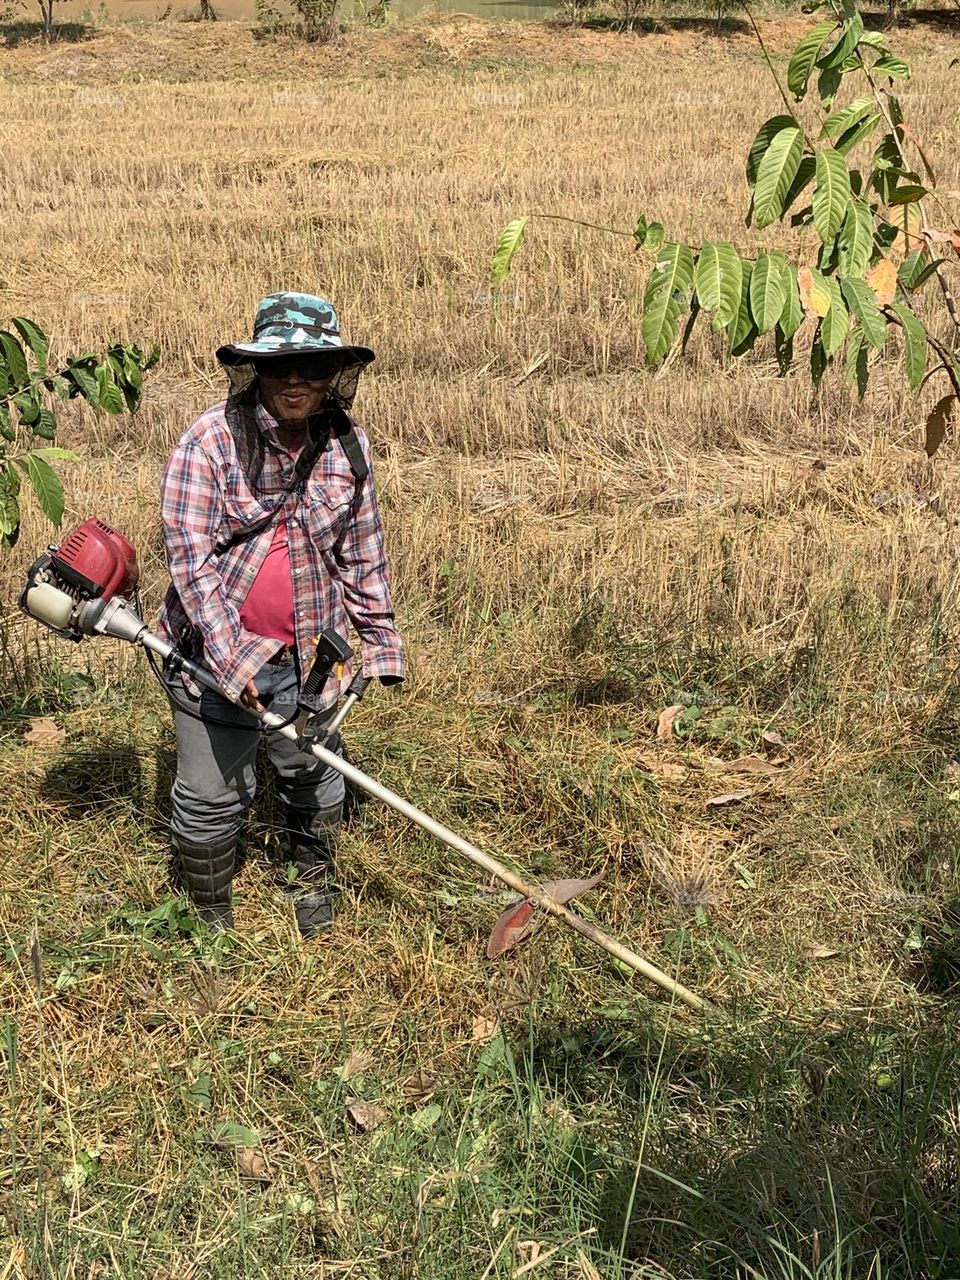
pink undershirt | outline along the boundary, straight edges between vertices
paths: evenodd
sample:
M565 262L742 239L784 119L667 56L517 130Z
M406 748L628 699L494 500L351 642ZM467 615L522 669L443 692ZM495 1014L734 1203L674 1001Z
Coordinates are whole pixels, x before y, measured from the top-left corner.
M277 524L268 553L240 609L241 623L246 630L254 634L274 639L291 647L295 647L294 602L285 512ZM290 450L294 457L300 450Z

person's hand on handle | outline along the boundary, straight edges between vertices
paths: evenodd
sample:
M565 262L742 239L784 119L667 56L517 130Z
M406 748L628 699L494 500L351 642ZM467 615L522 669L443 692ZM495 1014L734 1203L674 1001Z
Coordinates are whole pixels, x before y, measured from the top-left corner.
M264 711L265 709L259 701L259 689L254 679L250 679L246 684L241 694L240 701L241 705L256 711Z

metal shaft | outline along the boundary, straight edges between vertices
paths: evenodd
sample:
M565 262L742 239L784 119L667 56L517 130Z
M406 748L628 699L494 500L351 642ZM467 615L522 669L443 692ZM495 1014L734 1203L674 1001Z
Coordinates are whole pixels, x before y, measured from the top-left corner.
M619 942L597 926L579 916L536 885L527 882L500 862L373 778L367 775L327 748L316 744L306 744L305 748L326 765L338 772L351 784L382 802L450 848L459 853L606 951L619 961L648 979L694 1010L701 1012L710 1008L706 1001L654 965ZM283 718L271 712L261 712L259 717L264 725L296 743L298 735L294 725L283 725ZM183 665L196 680L217 692L222 692L212 674L197 664L185 661ZM145 629L138 637L139 643L166 658L173 648ZM346 706L333 722L339 727L346 715Z

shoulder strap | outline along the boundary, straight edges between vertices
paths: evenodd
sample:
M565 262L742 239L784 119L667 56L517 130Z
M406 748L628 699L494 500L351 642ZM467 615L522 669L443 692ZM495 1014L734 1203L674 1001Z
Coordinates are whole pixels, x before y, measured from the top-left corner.
M311 442L300 455L293 476L281 493L275 505L261 517L243 526L215 545L214 553L219 556L229 549L256 536L270 526L279 516L291 496L303 485L322 453L330 436L337 435L353 474L355 488L353 506L357 506L369 469L352 419L338 405L319 430L311 423L310 432Z

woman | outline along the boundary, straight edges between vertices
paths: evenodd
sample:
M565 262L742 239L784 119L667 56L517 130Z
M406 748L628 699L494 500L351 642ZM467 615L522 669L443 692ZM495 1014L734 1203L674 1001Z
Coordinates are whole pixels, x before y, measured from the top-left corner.
M216 356L230 378L229 395L190 426L171 454L162 479L161 501L167 561L172 581L160 618L160 632L215 672L224 698L174 676L171 683L177 741L177 773L172 792L172 838L184 882L201 918L216 930L232 927L231 884L242 817L254 798L259 723L247 708L265 708L289 716L320 632L329 627L346 636L352 623L360 639L363 674L390 685L404 679L404 656L394 619L382 524L374 488L368 439L349 414L361 372L375 358L368 348L343 344L334 307L322 297L281 292L259 302L251 342L220 346ZM329 929L333 919L333 863L344 798L343 778L282 737L266 735L267 752L277 771L295 873L290 885L299 929L306 938ZM330 684L323 705L332 710L340 691ZM327 745L340 750L339 737Z

